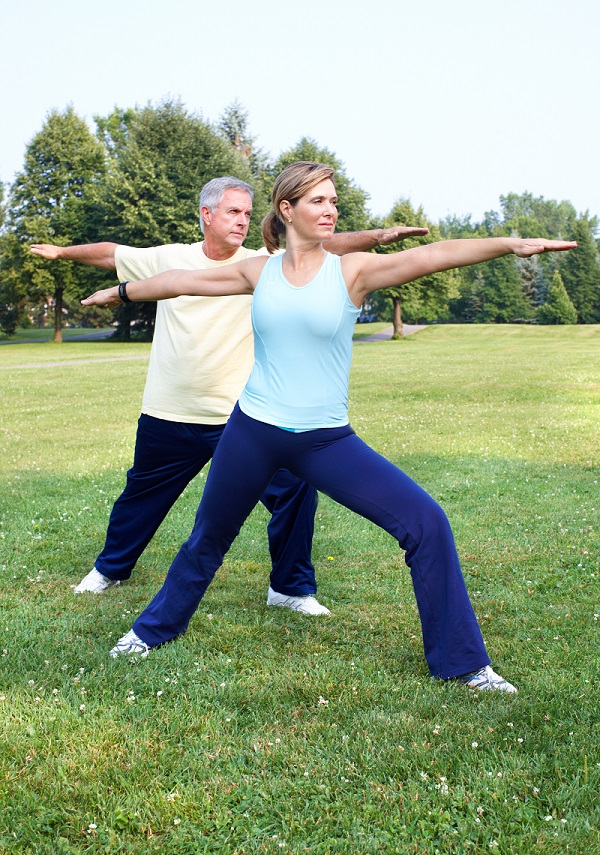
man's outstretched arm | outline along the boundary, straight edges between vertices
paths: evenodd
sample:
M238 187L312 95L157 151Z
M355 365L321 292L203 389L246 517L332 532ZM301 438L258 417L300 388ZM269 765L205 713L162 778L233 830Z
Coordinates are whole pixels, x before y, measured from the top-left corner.
M335 233L324 245L327 251L340 256L353 252L367 251L379 245L384 246L412 237L419 237L428 234L429 229L412 227L394 226L395 227L368 230L355 232L343 232Z
M32 252L47 260L70 260L108 270L116 270L115 251L118 244L110 242L97 243L71 246L60 246L49 244L34 244L30 246Z

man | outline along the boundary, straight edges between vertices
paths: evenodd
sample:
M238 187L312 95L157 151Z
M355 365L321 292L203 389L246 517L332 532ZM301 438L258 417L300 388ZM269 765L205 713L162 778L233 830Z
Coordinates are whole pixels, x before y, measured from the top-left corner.
M135 564L177 498L211 458L234 405L248 377L253 361L250 297L183 297L158 303L153 343L136 439L133 467L128 471L126 487L111 511L104 547L91 570L75 588L75 593L99 593L129 578ZM190 245L179 244L140 249L107 242L78 246L62 247L46 244L31 245L32 252L48 260L67 259L118 272L119 281L143 279L167 270L213 268L267 252L243 248L252 212L253 189L247 184L230 176L211 180L200 193L200 222L205 241ZM286 471L278 472L261 499L272 515L267 529L272 563L267 605L288 607L308 615L330 614L314 597L317 588L311 552L317 497L315 490ZM334 235L328 243L328 250L339 255L390 243L408 236L427 234L427 229L396 228Z

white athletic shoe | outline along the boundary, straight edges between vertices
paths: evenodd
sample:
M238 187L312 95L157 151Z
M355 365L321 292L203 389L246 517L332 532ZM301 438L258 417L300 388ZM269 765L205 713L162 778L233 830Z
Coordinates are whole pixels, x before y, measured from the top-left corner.
M288 608L309 615L330 615L331 613L325 606L321 605L315 597L311 595L303 596L289 596L278 593L269 586L267 602L267 605Z
M112 658L117 658L122 655L136 654L143 658L147 656L151 648L136 635L132 628L127 634L120 639L114 647L110 650L109 655Z
M121 584L118 580L110 579L102 574L94 567L82 580L74 589L74 594L79 594L84 592L101 593L108 588Z
M488 665L474 672L461 676L459 679L472 689L483 691L498 691L510 693L517 693L517 689L498 674Z

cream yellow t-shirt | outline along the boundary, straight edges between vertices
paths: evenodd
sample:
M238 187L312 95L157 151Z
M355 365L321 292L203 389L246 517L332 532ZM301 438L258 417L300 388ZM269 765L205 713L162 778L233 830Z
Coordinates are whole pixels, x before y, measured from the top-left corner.
M229 296L225 297L179 297L158 302L155 329L142 405L142 413L161 419L186 423L219 424L226 422L250 373L253 361L253 340L250 314L251 296ZM220 267L265 252L240 248L232 258L225 261L213 261L204 254L201 242L191 245L177 244L141 249L118 245L115 255L116 268L119 281L144 279L170 269L203 269Z

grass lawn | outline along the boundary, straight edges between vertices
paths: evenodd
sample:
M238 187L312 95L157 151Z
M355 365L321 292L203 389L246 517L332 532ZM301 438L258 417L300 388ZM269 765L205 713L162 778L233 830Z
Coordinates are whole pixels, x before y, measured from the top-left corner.
M395 542L371 524L321 497L314 546L320 600L332 610L331 618L312 618L265 606L268 574L264 508L254 510L184 637L142 659L110 660L108 651L159 587L175 551L189 532L205 478L191 484L141 559L131 582L99 596L74 596L69 588L88 571L101 547L109 513L130 466L149 344L79 343L1 347L0 491L0 853L162 853L182 855L201 853L398 853L405 855L600 853L600 709L598 475L600 327L434 326L398 342L363 343L355 347L350 414L357 432L416 479L444 506L452 522L466 578L494 666L520 689L516 697L471 693L460 685L429 680L409 575Z

